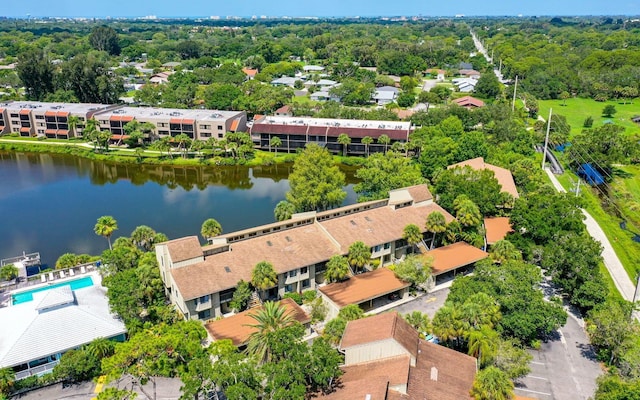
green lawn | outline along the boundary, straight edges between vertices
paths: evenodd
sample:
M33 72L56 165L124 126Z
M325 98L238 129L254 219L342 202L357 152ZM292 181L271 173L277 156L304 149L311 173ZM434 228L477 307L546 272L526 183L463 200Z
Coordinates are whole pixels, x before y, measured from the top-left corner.
M608 214L603 208L595 190L587 186L581 184L581 195L584 201L584 207L598 223L603 230L613 247L615 252L622 263L629 277L634 281L640 264L640 244L632 240L633 234L627 230L622 229L620 226L621 219ZM567 171L562 175L557 178L566 190L571 190L577 181L577 177L571 171Z
M565 116L568 122L571 126L571 133L576 134L581 132L583 128L583 121L590 115L594 120L593 127L601 126L606 120L610 120L617 124L627 128L627 133L640 133L640 126L631 121L631 116L640 115L640 100L636 99L634 103L623 104L617 101L600 102L590 99L576 98L566 99L566 105L563 105L563 100L539 100L539 115L546 119L549 114L549 107L553 108L553 113ZM611 118L603 117L602 112L603 108L610 104L616 107L617 113Z

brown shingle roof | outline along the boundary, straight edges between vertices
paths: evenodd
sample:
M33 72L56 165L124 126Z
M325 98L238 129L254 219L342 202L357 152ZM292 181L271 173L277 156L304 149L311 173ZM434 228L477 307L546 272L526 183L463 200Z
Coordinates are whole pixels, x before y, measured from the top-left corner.
M497 242L504 239L508 233L513 232L513 229L511 225L509 217L495 217L493 218L484 218L484 224L486 233L487 243L491 245Z
M432 200L433 196L429 190L427 184L422 184L420 185L416 185L406 188L415 202L418 203L425 201Z
M471 245L464 242L459 242L449 245L434 249L426 252L424 256L433 258L433 262L432 275L438 275L451 270L468 265L488 257L489 254Z
M459 167L469 166L474 169L477 170L487 169L493 171L495 176L502 188L502 191L511 194L514 198L518 198L519 196L513 177L510 171L507 169L486 163L482 157L468 160L448 166L448 169Z
M341 308L350 304L357 304L389 294L409 286L409 284L398 279L393 272L386 268L380 268L374 271L361 274L350 278L346 281L334 283L321 287L319 290Z
M455 103L461 106L466 107L470 106L477 107L482 107L486 104L481 100L475 98L471 96L465 96L454 100L453 99L453 103Z
M388 400L387 393L388 381L383 379L370 379L366 377L362 377L360 380L345 382L338 381L334 392L319 396L320 399L325 400L363 400L367 399L374 400Z
M172 240L164 243L167 247L170 256L173 263L179 262L199 257L203 255L203 252L197 236L190 236Z
M252 271L256 264L262 261L267 261L273 264L275 271L279 274L327 260L338 252L337 247L315 223L298 227L232 243L229 251L207 256L203 262L170 270L174 280L185 301L234 287L240 279L250 281Z
M205 328L214 340L231 339L235 346L245 345L248 341L250 336L256 329L247 325L254 325L258 322L251 316L256 314L261 308L254 308L223 319L213 321L205 324ZM290 315L297 321L302 324L306 324L310 322L310 317L306 314L302 308L291 299L282 299L279 304L285 308L285 314Z
M395 209L391 207L381 207L369 210L365 212L356 213L323 221L321 223L329 233L341 246L345 254L350 245L357 241L362 241L369 247L391 242L402 238L404 228L410 224L416 224L424 233L426 218L431 212L438 211L444 215L447 223L451 222L454 218L446 211L435 203L425 205Z
M418 341L419 354L415 367L410 368L409 382L407 390L410 399L445 400L451 400L470 399L470 393L476 373L476 359L467 355L445 347L422 340ZM436 379L432 379L432 370L434 366L438 374L433 374Z
M396 312L389 312L349 322L347 325L340 344L340 349L345 350L351 347L388 339L394 339L401 345L414 357L418 356L418 347L419 333L410 325Z

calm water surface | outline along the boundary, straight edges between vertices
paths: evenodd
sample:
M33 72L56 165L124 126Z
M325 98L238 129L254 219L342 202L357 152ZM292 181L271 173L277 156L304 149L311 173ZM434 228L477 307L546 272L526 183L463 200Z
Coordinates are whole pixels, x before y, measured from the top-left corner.
M111 214L118 222L119 227L112 240L122 235L129 236L136 226L147 225L173 238L198 234L202 223L207 218L216 218L226 233L274 221L273 210L289 188L287 177L291 170L291 165L277 165L266 167L193 167L118 165L58 154L0 153L0 258L8 258L27 252L40 252L44 263L52 266L60 255L67 252L77 253L100 254L108 245L105 239L96 235L93 230L97 217ZM355 203L356 196L353 190L355 169L344 168L348 184L345 188L348 194L345 204Z

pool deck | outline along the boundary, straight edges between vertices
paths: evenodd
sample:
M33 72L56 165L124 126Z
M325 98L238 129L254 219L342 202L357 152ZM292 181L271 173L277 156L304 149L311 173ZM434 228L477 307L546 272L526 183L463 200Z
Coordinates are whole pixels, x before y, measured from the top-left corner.
M7 307L12 305L12 295L16 293L20 293L26 290L32 290L46 287L50 285L64 283L68 281L76 280L85 276L91 276L95 285L101 285L101 274L97 271L95 263L65 269L55 270L51 272L34 275L35 279L20 282L10 288L6 288L0 292L0 308ZM42 280L41 276L45 276L46 280ZM64 274L64 278L61 278L61 273ZM53 280L49 279L53 276Z

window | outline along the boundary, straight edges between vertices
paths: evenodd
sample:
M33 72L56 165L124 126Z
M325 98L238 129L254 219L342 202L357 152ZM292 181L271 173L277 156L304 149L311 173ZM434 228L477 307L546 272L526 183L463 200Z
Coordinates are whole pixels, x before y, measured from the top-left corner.
M211 125L200 125L200 129L211 129Z
M385 242L384 247L385 250L390 248L391 243L386 243Z
M308 267L303 267L302 269L301 267L300 273L302 274L306 274L308 271Z
M291 271L289 273L289 277L293 277L297 276L298 271L296 270Z
M310 286L310 280L308 279L306 279L302 281L301 285L303 289L309 288Z
M44 119L44 116L42 115L36 115L35 118L38 119Z
M218 130L224 130L224 126L222 125L218 125Z
M218 138L223 138L224 136L224 134L218 134Z
M13 113L9 115L13 118L19 118L19 114L15 113Z
M198 318L201 319L207 319L211 317L211 312L208 308L208 310L203 310L205 311L198 312Z
M379 252L381 248L381 247L382 246L378 245L374 247L374 252Z
M289 284L285 286L285 292L292 292L293 290L293 285L291 284Z
M199 301L201 302L199 303L205 303L209 301L210 297L209 295L205 295L205 296L200 297Z

